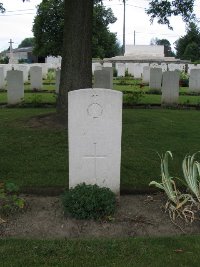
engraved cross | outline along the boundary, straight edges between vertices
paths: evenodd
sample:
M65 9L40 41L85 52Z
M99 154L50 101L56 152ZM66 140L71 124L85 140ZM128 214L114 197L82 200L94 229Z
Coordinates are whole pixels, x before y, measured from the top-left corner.
M97 152L97 143L95 143L97 142L93 143L94 147L94 154L90 155L85 155L84 158L93 159L94 159L94 177L97 183L97 160L99 159L103 159L107 157L106 155L98 155Z

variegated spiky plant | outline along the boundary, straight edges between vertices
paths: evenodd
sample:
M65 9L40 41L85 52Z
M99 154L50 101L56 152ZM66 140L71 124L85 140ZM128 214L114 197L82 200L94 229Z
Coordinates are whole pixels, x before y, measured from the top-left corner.
M182 166L184 177L188 187L192 194L194 194L198 201L199 203L200 201L200 163L197 161L195 161L195 155L198 153L196 153L191 156L190 155L186 155L183 161Z
M177 189L174 179L169 174L168 167L168 163L169 155L173 160L173 157L171 151L166 151L163 157L159 155L161 162L161 176L162 182L160 183L153 181L148 185L154 185L165 192L168 198L168 200L165 207L169 212L170 216L173 220L178 216L185 218L186 221L190 220L191 221L195 220L194 219L194 214L192 210L191 209L192 206L195 202L191 195L189 194L183 194L179 191Z

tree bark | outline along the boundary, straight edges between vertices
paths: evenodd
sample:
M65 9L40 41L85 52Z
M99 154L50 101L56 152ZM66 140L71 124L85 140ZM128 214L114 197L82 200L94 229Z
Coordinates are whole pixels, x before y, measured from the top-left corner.
M68 107L68 92L74 90L88 88L92 88L92 51L91 47L92 41L92 20L93 4L93 0L65 0L65 15L64 28L63 45L63 49L61 69L61 75L59 93L57 106L57 110L67 121Z

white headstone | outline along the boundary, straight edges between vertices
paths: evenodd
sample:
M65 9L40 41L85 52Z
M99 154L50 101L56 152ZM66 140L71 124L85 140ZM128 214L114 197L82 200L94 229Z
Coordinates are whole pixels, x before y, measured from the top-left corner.
M59 68L57 71L56 69L56 81L55 85L56 89L55 92L58 93L59 93L60 77L61 71Z
M166 63L161 63L161 65L160 65L162 69L162 73L163 72L167 71L168 67Z
M18 64L15 68L17 70L19 70L23 72L23 81L26 82L28 81L28 72L29 70L27 65Z
M31 89L41 89L42 87L42 68L38 66L32 66L30 69L30 75Z
M150 80L149 85L150 89L161 89L162 77L162 69L160 68L150 68Z
M0 67L0 89L5 89L5 82L4 69L3 67Z
M144 68L143 66L143 70L142 81L145 83L149 83L150 79L150 67L149 66L145 66Z
M97 62L93 62L95 63L92 63L92 72L94 75L94 71L97 70L101 70L102 68L102 67L101 63Z
M190 73L189 82L189 90L195 92L200 92L200 69L191 69Z
M154 62L152 63L150 63L150 67L153 68L158 68L158 63Z
M134 63L128 63L126 64L128 72L128 73L133 76L134 76Z
M180 65L179 64L171 63L169 64L168 65L168 70L170 71L181 70L180 67Z
M117 194L120 192L120 173L121 151L122 114L122 93L114 90L94 88L96 89L82 89L69 92L68 103L68 124L69 146L69 188L74 187L78 184L85 182L87 184L96 184L102 187L107 187Z
M24 89L23 76L23 72L21 71L16 70L12 70L7 72L7 100L8 104L16 104L21 102L23 97L24 97Z
M103 67L112 67L112 63L108 62L104 62L103 65Z
M7 71L12 69L8 69L8 65L10 64L0 64L0 67L3 68L4 72L4 76L6 79L7 73Z
M143 69L140 63L134 63L134 78L137 79L141 79Z
M48 71L49 65L48 63L41 63L40 65L42 69L42 78L45 79L47 78Z
M163 73L163 77L162 92L162 96L161 100L162 104L170 104L168 105L178 104L179 94L179 81L180 73L177 71L168 71Z
M111 68L103 68L102 70L98 70L94 71L94 86L92 87L97 88L102 88L113 89L113 69Z
M125 73L126 67L124 63L117 63L117 76L120 77L125 77Z

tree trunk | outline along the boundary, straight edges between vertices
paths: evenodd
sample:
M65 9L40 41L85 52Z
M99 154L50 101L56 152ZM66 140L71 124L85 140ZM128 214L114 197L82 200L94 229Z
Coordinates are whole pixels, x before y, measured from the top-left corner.
M92 20L93 0L65 0L65 18L64 25L63 48L60 85L57 107L57 111L67 120L68 100L68 92L74 90L86 88L91 88L92 84L92 54L91 50L92 38Z

